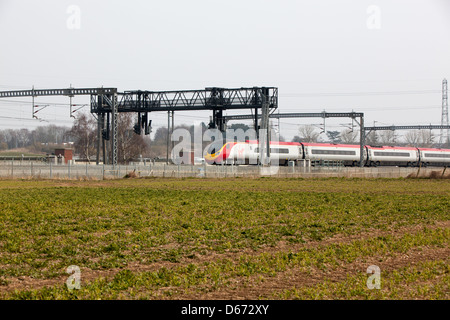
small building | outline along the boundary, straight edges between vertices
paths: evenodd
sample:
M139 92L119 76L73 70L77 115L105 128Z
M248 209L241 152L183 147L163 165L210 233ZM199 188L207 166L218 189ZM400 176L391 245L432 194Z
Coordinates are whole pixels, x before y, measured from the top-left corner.
M63 157L65 164L68 164L68 162L73 160L73 149L65 148L63 149L55 149L55 156L59 157Z

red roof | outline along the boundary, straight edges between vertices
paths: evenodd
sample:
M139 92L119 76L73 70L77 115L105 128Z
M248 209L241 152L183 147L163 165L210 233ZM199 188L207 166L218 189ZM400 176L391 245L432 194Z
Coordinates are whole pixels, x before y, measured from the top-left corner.
M392 149L401 150L417 150L417 148L411 147L399 147L385 146L377 147L365 146L369 149L380 150L394 150Z
M339 144L321 143L303 143L304 146L310 146L327 147L334 147L351 148L360 148L360 145L353 145Z
M300 143L296 142L290 142L274 141L270 141L270 144L273 145L287 145L300 146ZM246 143L253 144L257 144L260 143L256 140L247 140Z
M419 146L419 150L423 151L427 151L442 152L450 152L450 149L446 149L432 148L420 148Z

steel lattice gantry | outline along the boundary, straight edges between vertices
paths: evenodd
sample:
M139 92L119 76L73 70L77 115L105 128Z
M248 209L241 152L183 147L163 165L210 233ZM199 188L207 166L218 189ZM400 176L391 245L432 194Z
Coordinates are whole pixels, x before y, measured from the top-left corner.
M267 114L278 107L278 89L274 87L262 87L240 88L233 89L212 87L201 90L163 91L126 91L117 95L118 99L114 105L109 95L91 96L91 112L98 114L99 124L99 132L102 131L104 139L109 139L109 114L125 112L136 112L138 115L138 128L144 128L147 135L149 132L149 113L165 111L172 112L172 124L173 122L173 112L178 111L188 111L209 110L213 112L210 128L216 128L224 132L226 123L223 111L229 109L255 109L255 113L258 113L258 109ZM111 119L111 127L118 127ZM264 127L268 129L268 122ZM107 126L105 129L105 116ZM110 130L113 135L115 130ZM113 151L113 157L117 157ZM116 119L117 122L117 117L111 117Z
M211 110L213 114L210 127L217 128L221 131L225 131L225 121L223 111L229 109L255 109L255 114L260 108L266 117L271 110L278 108L278 89L274 87L256 87L229 89L225 88L212 87L201 90L163 91L127 91L119 93L117 88L80 88L55 89L10 91L0 92L0 98L33 97L33 109L34 107L34 97L43 96L66 96L71 97L81 95L90 95L91 113L97 114L98 123L97 156L97 164L99 163L100 153L100 141L103 141L103 158L106 163L105 140L111 140L111 158L109 162L116 166L117 163L117 138L118 112L138 112L138 126L144 128L148 134L149 112L164 111L172 112L179 111ZM265 128L269 127L267 122Z
M345 113L337 113L321 112L319 113L273 113L268 116L271 118L312 118L316 117L327 118L337 118L346 117L351 118L364 117L364 113L355 112ZM224 117L226 121L235 120L248 120L256 118L254 115L232 115L230 116L226 116Z
M223 111L229 109L261 109L264 103L268 103L269 109L276 109L278 106L278 89L271 87L253 87L249 88L228 89L224 88L207 88L203 90L169 91L162 91L158 92L150 91L127 91L118 94L117 109L118 112L131 112L144 113L160 111L182 111L213 110L213 124L220 129L224 129L225 119L223 115ZM98 114L112 112L112 104L108 96L102 103L94 96L91 97L91 112Z
M117 88L76 88L54 89L33 89L30 90L8 91L0 92L0 98L33 97L32 105L33 111L32 113L34 117L34 110L35 106L34 101L34 97L47 96L66 96L70 97L87 95L91 96L91 102L94 96L99 101L108 101L111 107L112 121L116 124L112 126L112 134L113 138L111 147L113 151L112 158L112 163L117 164L117 96L118 92ZM100 138L99 137L97 146L97 163L98 163L100 144ZM98 136L100 137L100 132Z
M382 126L364 127L365 131L369 132L372 131L385 131L392 130L390 131L399 130L429 130L446 129L450 129L450 125L433 125L429 124L431 125L410 125L394 126L396 125L388 126Z
M66 89L35 89L15 91L0 91L0 98L28 97L47 96L65 96L88 95L113 94L117 93L117 88L84 88L80 89L74 88L68 88Z
M168 91L162 91L158 92L150 91L127 91L118 94L121 96L118 103L118 112L141 112L164 111L213 110L261 108L264 101L269 103L270 108L277 108L278 104L278 89L271 87L260 87L229 89L213 87L200 90ZM97 113L98 111L95 102L92 106L92 111Z

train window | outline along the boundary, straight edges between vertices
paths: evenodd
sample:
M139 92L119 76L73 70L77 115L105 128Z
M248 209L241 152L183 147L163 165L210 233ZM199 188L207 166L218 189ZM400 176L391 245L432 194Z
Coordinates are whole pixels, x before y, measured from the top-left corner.
M436 158L450 158L450 154L438 153L425 153L424 155L425 157Z
M400 157L410 157L410 153L402 152L391 152L379 151L375 151L374 154L374 156L383 156Z
M356 151L335 150L315 150L313 149L311 153L313 154L322 155L356 155Z
M272 153L281 154L289 154L289 149L285 148L281 149L277 148L270 148L270 152ZM255 148L254 152L257 153L259 153L259 148Z
M278 148L270 148L270 152L272 153L285 154L289 154L289 149L285 148L282 149Z

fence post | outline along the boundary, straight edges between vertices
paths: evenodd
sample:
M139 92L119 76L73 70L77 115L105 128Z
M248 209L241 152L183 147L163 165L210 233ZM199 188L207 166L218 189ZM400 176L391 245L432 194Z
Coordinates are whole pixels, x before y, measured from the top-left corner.
M68 179L72 178L69 176L71 176L70 171L70 162L68 162Z
M52 179L52 165L51 160L49 164L50 166L50 179Z

